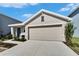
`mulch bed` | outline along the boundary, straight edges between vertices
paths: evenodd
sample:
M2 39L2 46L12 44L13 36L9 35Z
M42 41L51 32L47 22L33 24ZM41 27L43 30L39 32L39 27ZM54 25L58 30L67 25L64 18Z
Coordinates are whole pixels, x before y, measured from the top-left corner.
M17 45L18 44L6 43L0 42L0 52L1 52L10 48Z

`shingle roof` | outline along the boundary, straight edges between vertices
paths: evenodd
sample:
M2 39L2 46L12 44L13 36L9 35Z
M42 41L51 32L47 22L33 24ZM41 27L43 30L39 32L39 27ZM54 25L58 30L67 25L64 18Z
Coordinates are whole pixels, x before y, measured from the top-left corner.
M17 19L11 17L4 14L0 13L1 16L4 16L10 18L10 19L18 22L20 23L22 22Z
M72 17L79 13L79 7L76 7L68 16L68 17Z

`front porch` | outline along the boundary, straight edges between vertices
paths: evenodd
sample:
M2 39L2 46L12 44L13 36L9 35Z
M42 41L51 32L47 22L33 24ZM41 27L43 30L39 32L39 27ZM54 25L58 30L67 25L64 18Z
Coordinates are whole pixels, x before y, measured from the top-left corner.
M25 27L24 26L22 27L11 27L11 35L14 37L22 38L21 37L23 34L25 37Z

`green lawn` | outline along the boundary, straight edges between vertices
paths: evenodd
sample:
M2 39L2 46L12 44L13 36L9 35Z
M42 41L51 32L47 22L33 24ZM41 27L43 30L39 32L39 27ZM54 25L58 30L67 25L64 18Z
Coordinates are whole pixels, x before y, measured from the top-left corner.
M79 38L75 37L73 37L72 40L73 46L71 46L69 47L73 50L79 55Z
M72 42L73 43L78 43L79 45L79 38L75 37L73 37Z

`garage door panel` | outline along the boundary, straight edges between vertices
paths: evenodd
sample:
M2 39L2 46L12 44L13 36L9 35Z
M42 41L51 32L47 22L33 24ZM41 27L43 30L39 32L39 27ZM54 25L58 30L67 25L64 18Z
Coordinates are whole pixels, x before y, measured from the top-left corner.
M34 27L30 28L29 29L29 39L34 40L57 40L61 41L59 40L63 41L63 33L61 25L60 27L42 27L32 28Z

